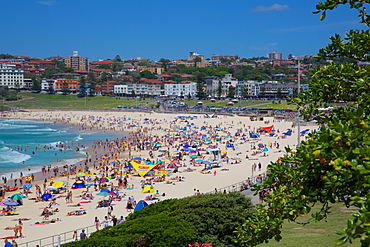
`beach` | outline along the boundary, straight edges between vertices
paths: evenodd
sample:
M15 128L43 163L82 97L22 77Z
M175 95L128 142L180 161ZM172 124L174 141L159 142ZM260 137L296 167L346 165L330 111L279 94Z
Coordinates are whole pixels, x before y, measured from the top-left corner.
M2 119L22 119L57 122L63 124L76 126L82 131L92 131L96 129L117 134L121 139L116 141L106 140L92 144L86 159L78 163L75 172L80 169L85 172L85 166L89 168L89 173L97 175L84 176L85 181L116 172L117 178L109 180L107 184L109 189L115 188L122 200L112 202L113 210L112 215L126 217L129 213L126 208L128 198L133 196L135 201L146 200L149 204L161 200L191 196L197 193L209 193L234 184L265 173L269 162L278 160L285 153L284 146L296 147L298 130L292 122L267 118L262 121L252 121L249 117L233 115L220 115L210 116L202 114L172 114L149 112L108 112L80 111L46 111L36 110L25 112L12 112L2 115ZM100 191L91 186L89 192L95 199L80 198L86 188L71 190L73 202L67 204L65 198L66 193L56 195L55 205L50 208L59 210L48 218L61 220L52 223L34 224L43 221L41 215L43 208L50 204L50 200L37 202L24 197L22 206L17 206L17 215L0 216L0 237L13 236L13 230L4 230L5 227L14 227L19 218L30 219L23 222L23 233L25 237L15 239L19 244L57 234L94 225L94 218L97 217L102 221L109 211L107 207L96 208L99 201L110 196L97 195ZM152 162L168 174L155 176L157 169L153 169L154 176L140 177L134 168L124 168L132 158L138 163ZM53 181L67 181L70 187L75 181L76 175L56 176ZM29 198L35 197L35 185L43 186L42 174L38 173L40 180L33 181ZM127 175L127 187L118 186L120 175L128 171L132 173ZM142 193L143 183L151 184L157 193ZM67 216L68 212L81 210L82 215ZM308 132L315 130L316 126L307 126ZM260 127L264 127L267 131L259 133ZM49 183L52 175L46 174ZM7 192L7 197L17 192ZM110 171L103 172L106 167ZM303 134L300 139L305 140Z

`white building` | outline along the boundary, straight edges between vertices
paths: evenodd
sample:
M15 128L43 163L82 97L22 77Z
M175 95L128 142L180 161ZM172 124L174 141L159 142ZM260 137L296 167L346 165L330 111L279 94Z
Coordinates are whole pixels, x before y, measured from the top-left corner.
M10 88L23 88L24 86L24 71L16 68L16 65L10 64L0 64L0 86L6 86Z
M56 86L55 87L56 83L55 83L56 81L54 80L48 79L46 80L42 80L41 83L41 90L42 92L46 92L50 89L55 90Z
M190 96L194 97L196 95L197 91L197 83L193 82L192 83L182 84L165 84L164 87L164 95L169 96L174 96L178 97L182 96L186 97L190 95Z
M114 85L114 94L117 95L124 94L128 94L128 86L126 85Z
M115 85L114 88L114 94L118 95L121 94L132 94L133 90L134 91L136 95L161 95L161 85L157 84L128 84L126 85Z

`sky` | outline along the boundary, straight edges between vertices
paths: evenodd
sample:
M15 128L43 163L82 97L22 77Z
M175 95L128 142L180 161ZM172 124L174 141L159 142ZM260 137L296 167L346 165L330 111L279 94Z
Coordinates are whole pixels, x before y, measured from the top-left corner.
M138 57L156 60L162 58L171 59L186 59L190 52L196 52L208 58L213 54L220 55L238 55L244 58L266 56L267 52L278 51L285 58L290 54L297 56L317 54L319 49L324 47L330 42L329 37L337 33L342 35L352 29L362 29L366 27L360 24L355 10L350 10L347 5L328 12L325 21L319 21L319 15L311 14L315 10L316 0L288 0L284 1L268 0L111 0L0 0L0 53L43 58L51 56L71 56L74 51L78 51L80 56L87 57L91 60L114 58L118 55L126 60Z

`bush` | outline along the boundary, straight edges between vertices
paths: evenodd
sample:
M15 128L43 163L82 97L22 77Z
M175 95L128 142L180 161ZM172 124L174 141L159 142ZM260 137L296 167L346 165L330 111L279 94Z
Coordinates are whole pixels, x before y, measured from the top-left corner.
M185 246L191 242L211 243L215 246L236 246L232 240L234 236L233 231L244 223L247 218L251 216L254 211L253 206L249 198L245 198L241 193L217 193L215 194L198 195L180 199L170 199L152 204L144 208L129 215L126 222L114 227L109 227L96 232L91 235L89 239L81 241L68 243L62 246L75 247L125 246L132 247L141 246L159 246L168 247Z

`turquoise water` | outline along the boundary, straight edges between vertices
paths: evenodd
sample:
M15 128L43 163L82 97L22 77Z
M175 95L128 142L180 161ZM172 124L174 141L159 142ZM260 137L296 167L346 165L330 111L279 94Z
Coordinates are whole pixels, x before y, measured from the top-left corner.
M14 177L18 177L21 171L25 174L33 173L40 170L43 165L61 166L65 164L70 164L75 163L87 156L84 150L96 140L113 139L124 136L111 133L105 133L101 131L83 132L78 130L78 127L58 124L51 122L47 122L24 120L0 120L0 175L8 176L13 173ZM67 148L61 148L60 142ZM27 171L30 165L32 171ZM57 160L62 160L62 162L57 163Z

